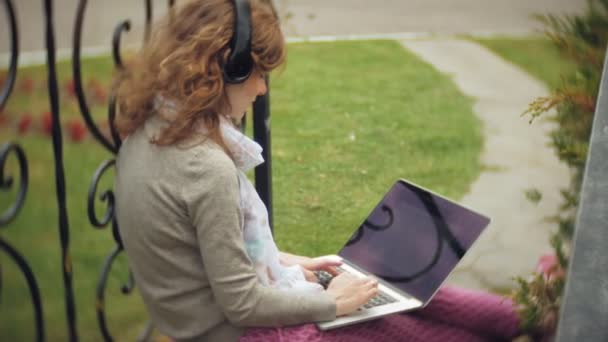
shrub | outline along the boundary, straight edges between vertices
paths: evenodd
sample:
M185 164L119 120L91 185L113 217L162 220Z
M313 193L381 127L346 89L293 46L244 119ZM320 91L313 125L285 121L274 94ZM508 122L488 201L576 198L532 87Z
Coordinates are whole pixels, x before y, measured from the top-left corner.
M581 188L594 114L608 38L608 0L588 0L588 8L584 14L576 16L537 15L537 19L544 23L547 35L566 57L574 61L577 66L576 74L569 76L562 75L562 84L549 96L536 99L524 114L529 115L532 120L554 108L557 127L551 134L552 144L559 158L570 167L572 176L568 188L562 189L562 202L559 212L551 218L558 226L556 233L552 236L551 243L555 250L558 267L563 270L567 267L568 258L572 236L575 228L575 218L578 206L578 198ZM524 329L552 334L555 329L564 286L564 277L548 277L538 275L531 279L517 279L520 286L513 297L519 305Z

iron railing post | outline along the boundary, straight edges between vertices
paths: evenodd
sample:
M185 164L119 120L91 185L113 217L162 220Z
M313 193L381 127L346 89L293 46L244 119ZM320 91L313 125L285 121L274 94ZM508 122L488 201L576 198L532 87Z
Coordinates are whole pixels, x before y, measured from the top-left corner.
M262 154L265 162L255 168L255 181L256 189L262 200L267 207L269 223L271 230L273 231L272 184L271 140L270 117L270 104L269 81L267 76L266 81L268 90L263 96L258 96L253 105L253 130L254 140L262 146L263 150Z

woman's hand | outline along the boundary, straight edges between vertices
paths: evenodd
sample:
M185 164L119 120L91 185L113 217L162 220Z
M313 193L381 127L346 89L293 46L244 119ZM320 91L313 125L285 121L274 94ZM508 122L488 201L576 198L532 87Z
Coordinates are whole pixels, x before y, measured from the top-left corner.
M299 264L306 269L312 271L325 271L335 276L339 274L337 267L342 266L342 260L339 256L335 255L329 255L313 258L308 258L308 260Z
M333 278L328 287L327 292L336 300L336 316L341 316L349 314L366 303L378 293L378 280L369 277L361 278L348 273L344 272Z
M285 265L293 265L297 264L302 267L307 281L318 282L317 276L312 272L323 270L335 276L338 274L337 267L342 265L342 259L336 255L330 255L313 258L295 255L283 252L280 252L280 261Z

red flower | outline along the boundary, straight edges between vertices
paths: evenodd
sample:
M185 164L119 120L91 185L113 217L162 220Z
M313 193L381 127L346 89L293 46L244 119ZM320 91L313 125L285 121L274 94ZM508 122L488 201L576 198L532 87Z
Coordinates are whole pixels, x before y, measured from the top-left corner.
M52 129L53 119L52 115L50 111L46 111L42 114L41 119L41 127L43 132L47 135L52 135Z
M64 89L69 96L71 97L75 97L76 96L75 81L72 79L68 79L64 84Z
M93 93L96 103L101 104L105 104L107 100L107 91L101 87L98 87L97 89L96 87Z
M107 92L102 83L95 79L92 79L88 82L87 87L87 93L92 95L94 103L99 104L104 104L107 100Z
M20 90L24 91L25 93L30 94L34 91L35 84L34 80L30 77L27 77L23 79L20 84Z
M18 123L17 130L19 134L23 134L27 132L31 126L33 119L30 113L24 113L21 117Z
M556 278L565 278L565 272L559 263L558 257L554 254L543 254L539 259L537 265L536 271L544 276L546 280L550 280Z
M101 85L100 81L94 78L93 78L89 80L87 84L87 87L91 89L94 88L100 87Z
M84 124L81 120L77 119L72 119L67 122L67 126L68 136L72 142L80 142L86 137L87 131L87 130Z
M8 117L8 113L2 112L0 110L0 127L2 127L6 126L9 121Z

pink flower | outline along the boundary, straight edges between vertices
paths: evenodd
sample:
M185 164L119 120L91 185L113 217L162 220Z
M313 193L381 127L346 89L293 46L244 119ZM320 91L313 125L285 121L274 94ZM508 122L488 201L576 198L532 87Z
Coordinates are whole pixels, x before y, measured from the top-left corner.
M537 273L544 275L545 279L547 280L556 279L554 278L563 279L565 276L565 272L559 263L558 257L554 254L544 254L539 258L536 269Z

